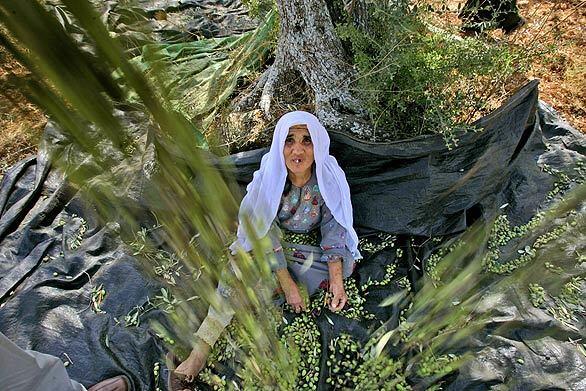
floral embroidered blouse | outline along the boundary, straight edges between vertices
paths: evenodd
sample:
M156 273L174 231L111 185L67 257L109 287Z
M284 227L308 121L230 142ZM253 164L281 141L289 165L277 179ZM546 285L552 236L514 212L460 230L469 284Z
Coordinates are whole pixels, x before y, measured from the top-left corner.
M268 234L271 240L275 254L276 262L271 265L271 270L278 270L287 267L287 260L303 262L310 257L320 262L343 261L344 275L350 275L354 261L350 251L346 246L347 230L335 220L321 195L314 171L309 181L301 187L291 184L290 188L283 194L275 221Z

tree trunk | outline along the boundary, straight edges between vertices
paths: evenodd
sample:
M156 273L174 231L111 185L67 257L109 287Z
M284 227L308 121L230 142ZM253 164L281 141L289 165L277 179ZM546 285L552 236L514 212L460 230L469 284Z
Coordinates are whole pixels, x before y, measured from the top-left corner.
M350 85L356 75L343 49L341 42L336 34L325 0L276 0L277 6L280 17L280 31L274 63L263 74L250 94L240 100L238 108L249 107L260 100L260 106L266 115L270 115L271 102L278 84L283 81L285 75L293 71L298 71L315 95L315 114L326 128L340 130L361 138L371 138L373 129L369 124L361 102L351 94Z

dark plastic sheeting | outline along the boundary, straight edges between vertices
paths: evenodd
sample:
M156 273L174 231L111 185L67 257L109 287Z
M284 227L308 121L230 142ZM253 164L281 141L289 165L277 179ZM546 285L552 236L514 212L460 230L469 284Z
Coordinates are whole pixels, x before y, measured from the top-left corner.
M456 148L447 150L440 136L427 136L391 143L369 143L353 139L340 133L329 132L332 140L331 150L346 173L352 192L355 226L361 232L381 231L412 235L433 236L450 234L462 231L477 217L492 217L501 205L509 203L507 211L512 222L517 224L526 222L535 212L549 190L553 179L536 165L536 161L563 170L583 157L584 136L566 124L560 127L559 119L552 115L551 109L542 103L538 106L537 80L524 87L500 108L474 123L486 131L462 135ZM243 186L250 181L266 149L235 154L233 160L238 167L236 176ZM556 153L546 152L543 136L555 145Z
M152 311L142 318L139 327L126 327L116 321L157 293L160 286L142 271L130 248L120 238L121 227L115 222L100 222L95 211L67 182L57 170L52 170L47 158L49 149L60 148L81 166L91 164L67 149L55 128L49 126L45 143L36 157L23 160L6 173L0 188L0 331L23 348L32 349L64 358L66 352L73 364L67 367L71 377L88 386L106 377L122 373L130 377L134 390L155 390L153 366L164 354L164 347L147 326L149 318L164 321L164 313ZM524 223L534 214L555 180L538 166L544 164L569 172L577 161L583 161L586 144L584 136L559 119L551 108L537 99L537 83L532 81L498 110L477 122L485 131L462 136L458 148L448 151L440 137L423 137L389 144L370 144L332 132L332 152L346 171L352 191L356 225L361 235L377 231L399 234L405 244L411 238L458 234L478 218L493 216L504 203L510 204L505 210L514 224ZM508 299L501 302L503 312L510 314L502 323L510 323L508 334L476 336L467 348L476 351L478 356L451 379L451 389L489 389L505 383L510 389L585 389L584 374L586 359L567 339L584 338L584 327L577 331L564 328L543 310L529 310L529 302ZM337 326L332 327L322 313L317 320L321 333L324 351L330 338L345 330L362 340L367 336L368 324L340 319L334 314L328 314ZM370 290L364 308L376 314L377 319L396 324L400 307L376 307L382 299L401 288L394 282L388 286ZM145 136L145 160L140 163L143 175L134 177L124 200L144 213L149 212L141 197L149 183L149 146ZM230 156L237 180L244 186L258 165L263 149ZM360 283L370 277L378 279L386 264L396 261L393 252L383 252L364 260L355 273ZM98 315L89 308L91 290L102 284L107 293L102 308L106 312ZM121 112L131 131L141 132L141 116ZM88 223L80 244L72 249L71 240L80 233L82 218ZM406 265L400 264L398 277L409 274ZM418 258L424 258L432 248L426 249ZM524 357L525 366L518 364L518 357ZM547 336L539 334L538 330L547 330ZM323 370L320 385L325 388Z

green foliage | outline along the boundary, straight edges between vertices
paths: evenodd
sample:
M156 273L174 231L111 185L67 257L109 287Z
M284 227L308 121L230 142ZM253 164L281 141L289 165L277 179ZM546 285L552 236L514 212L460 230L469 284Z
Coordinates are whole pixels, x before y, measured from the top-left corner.
M552 190L548 193L546 201L550 202L562 196L570 189L577 184L583 183L586 177L585 161L578 161L575 166L571 175L569 175L545 164L542 167L543 171L547 172L555 178L555 182Z
M158 386L161 379L160 375L161 375L160 371L161 369L161 365L159 362L155 362L153 366L153 372L154 380L154 384L157 385L155 391L159 391L162 389Z
M320 333L315 320L309 313L305 313L292 320L294 321L284 327L281 342L286 348L296 350L298 359L295 361L296 367L296 380L294 389L305 390L313 390L317 389L317 382L319 378L320 370L319 361L321 354L321 348Z
M73 236L67 239L66 241L70 250L74 250L80 247L81 243L86 232L88 228L87 221L81 217L79 217L75 214L72 214L71 219L72 224L78 223L79 227Z
M373 286L385 286L391 283L392 280L396 273L397 269L397 263L392 263L385 266L385 274L382 280L373 280L369 278L363 285L362 283L361 289L364 291ZM399 250L401 249L396 249Z
M462 38L432 26L425 22L425 11L402 6L390 5L386 2L370 3L369 24L365 29L357 27L350 21L336 27L338 34L350 47L354 64L358 71L355 89L359 97L364 101L376 130L376 138L380 140L394 140L426 134L442 134L449 148L456 145L458 132L472 129L466 123L484 106L489 98L486 86L498 84L518 70L526 60L526 54L522 50L473 38Z
M149 233L162 227L154 226L149 229L142 227L135 235L134 240L129 244L133 251L133 255L142 257L151 264L152 269L156 275L162 278L168 285L176 286L176 278L180 277L180 272L183 267L179 257L175 254L165 250L152 246L148 237Z
M127 327L138 327L141 323L142 317L146 314L156 309L162 310L164 312L169 314L175 312L177 306L184 302L178 299L166 288L161 288L160 293L152 298L153 299L147 297L146 303L133 307L124 317L124 325ZM162 338L172 345L174 342L168 335L163 333L161 329ZM199 298L195 296L185 300L187 302Z
M579 305L582 303L581 294L583 290L583 286L585 282L583 278L579 277L573 277L570 281L563 285L562 290L560 294L560 299L561 299L570 304Z
M584 297L586 293L586 284L583 277L575 276L564 283L559 289L559 294L556 296L550 292L547 292L539 283L529 283L528 287L530 300L533 306L544 309L560 322L573 329L577 330L575 325L579 323L579 316L585 311L584 302ZM554 286L552 290L558 288Z
M543 227L543 220L547 217L545 213L536 213L534 217L524 225L512 226L509 222L506 214L498 216L495 221L488 240L488 250L485 255L483 261L485 269L493 273L502 274L512 272L521 266L526 264L535 258L537 251L551 242L558 242L566 233L576 227L582 217L575 211L569 211L563 218L552 222ZM559 200L572 188L584 182L583 163L579 161L574 170L576 174L571 176L547 166L543 167L544 171L550 173L556 180L551 191L547 195L546 202L551 203ZM562 269L548 261L545 265L546 269L560 273ZM503 252L516 254L515 258L508 255L506 262L502 258Z
M583 314L586 309L585 305L586 289L586 283L583 277L579 276L575 276L563 284L560 292L557 297L552 297L553 304L547 306L547 311L558 320L567 326L577 331L580 324L581 314Z
M406 380L406 361L392 359L372 348L378 341L378 336L374 336L364 347L349 335L343 333L330 341L328 345L326 365L327 369L326 383L338 389L375 390L406 390L411 389ZM321 342L320 333L314 318L308 311L299 315L290 323L281 323L282 335L279 343L291 353L291 360L286 370L290 377L274 384L276 389L316 390L320 373ZM245 343L239 331L239 326L233 322L215 346L208 360L208 366L199 376L199 380L218 390L226 388L227 380L218 376L214 371L217 363L224 363L232 359L239 361L237 354ZM242 380L242 389L251 390L265 390L267 386L258 383L250 370L244 368L239 375ZM444 362L443 358L437 362L430 360L426 361L426 366L443 367ZM271 370L267 366L263 370Z
M546 296L545 298L546 293L543 287L540 285L536 283L530 283L528 289L529 289L530 299L531 303L536 307L540 307L545 301Z
M284 319L281 311L272 307L264 321L265 325L276 332L278 328L283 328L280 337L272 347L276 356L280 349L287 349L288 353L286 367L277 360L265 360L254 352L243 323L237 320L233 320L224 331L219 339L215 344L207 360L207 365L198 377L198 381L206 384L215 390L222 390L234 385L237 389L254 390L277 389L311 389L311 385L317 381L313 376L320 354L319 333L313 319L306 313L299 316L289 325L284 325ZM238 371L239 383L228 383L224 377L220 377L217 373L219 366L228 364ZM270 371L271 381L260 380L258 375L265 371ZM300 361L302 353L305 360ZM303 378L298 377L304 372Z
M222 106L235 91L239 80L250 76L261 67L264 61L274 47L274 29L277 24L276 12L269 11L256 29L239 35L218 38L202 39L196 41L170 44L166 43L151 43L143 47L140 55L133 58L132 62L140 68L145 74L164 86L164 93L168 98L172 108L184 114L187 118L200 120L204 128L213 120Z
M338 314L349 319L361 320L368 319L373 319L374 315L366 311L363 306L366 301L363 294L364 290L362 287L359 289L354 279L352 278L344 279L344 288L348 297L347 303L343 309L338 312ZM325 291L321 291L314 303L321 303L322 294L325 294ZM324 305L330 301L323 300Z
M327 314L328 294L325 290L321 290L311 297L306 311L298 315L291 321L287 321L280 309L275 309L267 321L271 323L273 328L281 330L281 336L278 342L282 349L289 352L288 375L277 380L278 388L283 389L315 390L320 375L321 339L315 318L323 313L329 323L333 326L334 322ZM220 339L215 345L208 359L208 369L200 375L199 380L213 387L218 385L219 378L212 373L216 363L237 362L241 369L242 389L262 389L250 368L243 366L241 353L246 351L247 345L241 326L238 322L232 322ZM353 279L346 279L345 284L345 289L348 296L348 304L338 315L351 319L360 320L371 319L373 315L366 312L362 306L365 301ZM285 305L285 312L290 306ZM275 365L268 363L264 365Z
M91 307L94 312L98 313L102 313L104 312L101 308L101 306L106 296L106 291L103 286L103 284L98 285L100 286L94 287L93 287L91 292L90 293Z
M249 15L253 17L262 17L266 15L270 10L276 11L276 5L275 0L242 0L242 3L247 7L249 11Z
M440 355L436 357L432 350L428 350L423 353L418 365L416 372L419 376L425 377L432 376L442 376L454 371L458 366L453 364L458 360L459 357L453 354Z
M132 154L134 144L125 138L124 125L113 115L116 83L108 77L116 70L141 101L147 117L158 126L149 136L154 138L160 173L152 180L156 196L148 199L162 211L160 224L170 247L170 251L162 251L148 241L148 230L138 231L132 247L169 286L181 288L180 297L164 287L153 299L131 310L124 319L127 326L138 326L147 312L157 309L166 312L176 334L167 334L156 323L151 326L168 344L190 346L190 337L201 319L196 312L195 292L208 302L213 300L221 259L236 207L222 176L213 170L193 143L192 130L168 108L170 104L128 60L123 47L111 39L95 11L83 0L66 0L67 8L94 42L98 61L90 61L74 40L57 27L61 25L36 2L0 2L1 37L11 50L31 71L32 93L44 109L58 120L71 144L96 160L95 170L76 172L69 179L80 188L112 168L110 155L89 136L88 122L95 124L101 138L110 141L111 150L117 150L124 161ZM412 294L412 304L401 312L399 328L374 334L364 347L347 336L339 335L322 353L319 333L312 312L299 315L278 334L283 318L254 287L259 282L270 287L268 265L261 245L256 243L253 255L241 254L235 259L239 270L238 281L234 281L238 310L234 328L210 357L215 362L239 359L238 375L245 389L314 389L317 381L317 364L322 354L328 354L331 383L361 389L405 390L416 376L429 376L433 387L442 380L437 377L457 368L460 359L445 352L482 327L482 320L472 319L485 286L481 268L483 233L474 230L435 263L441 284L427 284ZM398 24L378 27L399 31L396 51L384 41L382 33L372 33L360 51L378 53L381 64L372 64L373 76L391 70L402 79L389 81L402 88L403 78L412 79L421 87L427 73L438 79L441 74L437 65L443 63L448 38L435 40L422 22L408 19ZM511 246L514 257L531 255L502 275L490 273L490 277L511 281L522 265L533 261L557 242L561 243L583 228L583 216L576 216L564 210L552 218L545 215L537 220L543 229L534 234L535 222L524 228L513 227L502 218L490 238L493 253L506 254L501 248ZM557 292L542 282L534 282L535 302L543 305L558 319L571 327L583 311L584 281L582 276L567 277ZM119 222L134 227L134 211L116 200L117 187L112 184L111 191L94 198L98 211L111 218L112 204ZM350 308L341 314L358 321L367 320L361 288L349 284ZM413 118L428 104L427 97L442 91L430 87L412 91ZM394 237L383 235L371 243L362 242L366 254L394 247ZM199 377L216 389L232 386L209 367ZM105 288L100 284L92 290L90 299L96 313L107 296ZM585 262L582 247L575 245L572 251L560 251L558 256L575 257L576 262ZM414 55L397 56L395 62L384 63L412 43L420 52ZM324 308L327 296L323 292L310 305L310 310ZM547 274L568 272L550 258L551 266L544 267ZM385 354L387 342L400 351L401 357L395 360ZM487 270L501 272L500 265L507 262L485 263ZM186 284L177 284L177 270L185 270ZM390 266L381 284L394 277L395 270ZM57 160L56 165L69 172L67 162ZM410 288L408 279L402 277L398 285ZM191 243L194 231L198 236L199 248ZM80 227L74 236L81 240L84 232ZM186 161L184 165L176 159L175 151ZM104 68L96 70L96 63L103 64ZM565 209L576 208L571 201ZM193 173L197 174L197 187L193 180ZM380 14L379 21L390 17ZM584 200L584 187L579 200ZM528 236L530 244L522 243ZM24 23L32 19L39 23ZM536 285L544 286L542 293ZM17 41L21 46L9 45ZM158 375L158 366L152 373Z
M396 236L391 234L378 233L372 236L366 236L359 239L359 245L360 251L366 254L373 254L377 252L381 251L386 248L393 248L396 243Z
M441 268L439 267L440 261L444 259L447 255L455 250L459 246L463 245L462 241L456 240L450 243L447 243L442 246L436 251L431 254L425 261L425 270L426 275L430 278L431 282L436 286L440 283L441 279ZM436 238L439 239L441 242L441 238Z
M583 200L585 188L583 183L571 192L567 191L583 181L579 177L574 178L547 168L556 178L561 178L554 186L555 190L547 196L547 200L555 201L549 210L537 213L530 221L521 225L512 225L505 214L497 216L479 252L482 268L479 278L485 277L486 285L509 281L509 286L502 285L499 289L503 291L513 286L526 288L528 300L534 307L542 309L569 328L577 331L580 326L580 315L584 310L584 299L586 292L586 284L583 277L583 239L584 225ZM429 268L426 268L426 273L436 288L440 288L450 273L450 258L456 252L469 246L465 239L460 238L452 242L447 243L428 258ZM403 340L409 341L408 333ZM577 171L581 170L580 164Z
M378 339L370 340L365 349L351 335L343 334L331 340L328 346L328 356L326 364L328 368L328 376L325 383L336 389L371 390L408 390L412 388L406 383L404 361L391 359L385 355L380 355L368 347Z
M357 368L356 373L352 380L356 382L355 389L365 391L370 390L403 391L412 389L406 381L405 370L401 362L392 359L386 356L382 355L377 356L370 354L365 357L365 361Z

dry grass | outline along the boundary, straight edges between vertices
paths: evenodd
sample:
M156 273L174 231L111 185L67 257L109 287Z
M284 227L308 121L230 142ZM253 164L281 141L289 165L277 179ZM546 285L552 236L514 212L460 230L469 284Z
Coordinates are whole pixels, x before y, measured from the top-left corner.
M544 46L551 45L555 48L553 54L535 62L527 77L540 79L540 98L550 104L564 116L567 121L582 132L586 132L586 2L578 0L552 1L523 0L519 2L520 13L528 19L527 25L519 31L517 39L520 44L528 45L534 42Z
M7 169L20 160L37 152L37 147L46 119L42 112L27 100L13 83L19 78L26 78L28 74L25 68L9 55L4 48L0 46L0 174L1 178Z
M574 127L586 133L586 50L586 0L518 0L519 13L527 19L527 23L515 32L507 36L499 30L490 32L489 39L530 49L535 53L541 53L534 58L530 69L516 74L506 82L501 91L497 91L488 105L492 107L499 104L503 99L529 80L536 78L540 80L540 98L551 105ZM455 0L422 0L438 10L436 22L452 30L459 27L461 23L457 16L458 6L462 6L465 1Z

